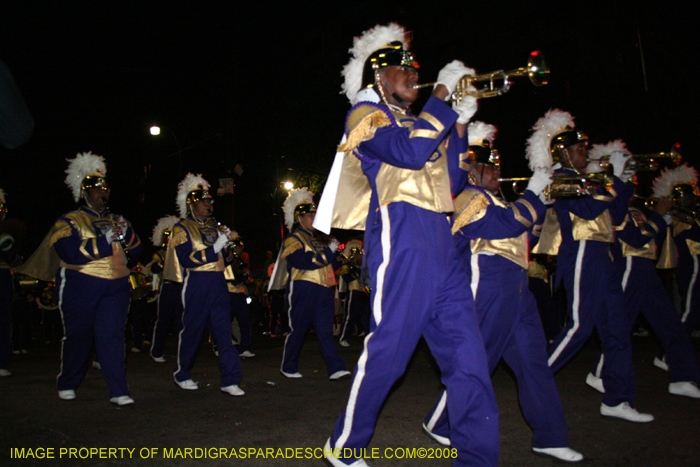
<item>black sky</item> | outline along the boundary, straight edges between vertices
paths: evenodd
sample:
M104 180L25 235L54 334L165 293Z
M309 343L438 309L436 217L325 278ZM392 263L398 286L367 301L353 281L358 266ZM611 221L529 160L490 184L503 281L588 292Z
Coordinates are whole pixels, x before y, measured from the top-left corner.
M238 164L244 172L236 175L235 226L253 251L273 248L278 235L274 191L283 178L304 172L326 175L342 131L348 101L339 94L342 66L347 62L353 36L377 24L396 20L412 32L423 79L430 82L444 64L456 58L481 72L522 67L530 50L542 50L553 74L549 86L539 89L522 80L506 96L482 101L476 118L495 124L501 131L496 142L505 161L504 176L527 176L523 150L530 126L552 106L570 111L595 144L622 137L633 153L661 152L680 141L686 161L696 163L699 146L698 92L694 85L699 71L697 23L690 11L658 4L648 7L627 1L567 2L563 1L519 2L404 3L400 8L379 2L284 4L259 3L234 6L233 2L198 2L196 6L175 7L176 2L144 2L125 7L122 2L4 2L0 8L0 57L10 68L35 120L36 129L29 143L13 151L1 149L0 187L9 193L12 213L28 222L31 244L41 239L56 217L74 206L63 181L66 159L86 150L106 156L112 185L114 209L132 219L143 239L148 237L157 217L175 213L174 198L180 174L178 147L184 171L201 172L214 185ZM155 122L170 129L156 140L146 130Z

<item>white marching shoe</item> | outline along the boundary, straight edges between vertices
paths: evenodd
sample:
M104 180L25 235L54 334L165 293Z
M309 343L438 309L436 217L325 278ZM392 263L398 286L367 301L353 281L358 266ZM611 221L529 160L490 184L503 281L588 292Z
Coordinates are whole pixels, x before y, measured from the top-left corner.
M350 376L352 373L350 371L344 370L341 370L337 371L331 375L330 375L329 379L333 381L340 380L347 376Z
M669 369L664 356L661 360L657 357L654 358L653 365L658 368L668 372L670 370Z
M241 396L245 395L245 392L236 385L231 385L229 386L223 387L222 386L221 391L227 394L234 396Z
M538 454L554 458L566 462L580 462L584 458L582 454L572 449L567 447L557 448L538 448L532 447L533 451Z
M696 382L685 381L687 382L674 382L669 384L669 393L675 395L688 397L693 398L700 399L700 390Z
M347 464L343 463L340 459L333 456L335 450L332 450L330 446L330 437L326 442L324 448L324 455L327 461L334 467L370 467L362 458L357 460L351 464ZM338 451L342 453L342 449Z
M198 384L191 379L187 380L181 382L176 380L175 379L175 383L181 388L187 390L197 390L198 388Z
M280 373L287 378L292 379L297 379L303 377L301 376L303 375L298 372L292 373L288 373L281 370L280 369Z
M653 415L649 414L640 413L627 402L624 402L616 406L610 407L601 402L600 414L606 417L618 418L624 420L637 423L647 423L653 421L654 419Z
M602 378L597 377L591 373L589 373L586 378L586 383L587 385L601 393L605 393L605 391Z
M110 403L119 406L133 405L135 402L131 397L125 395L123 396L122 396L110 398Z
M76 394L74 390L59 390L58 393L58 397L62 400L66 400L66 401L70 400L74 400L76 398Z

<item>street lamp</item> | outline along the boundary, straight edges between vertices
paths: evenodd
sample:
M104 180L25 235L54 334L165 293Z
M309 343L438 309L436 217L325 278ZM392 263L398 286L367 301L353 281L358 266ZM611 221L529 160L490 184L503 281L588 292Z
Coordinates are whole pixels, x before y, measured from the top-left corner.
M290 190L294 187L294 183L290 181L286 181L285 183L284 181L284 188L288 190Z
M175 134L170 128L166 127L162 127L157 125L152 125L149 130L150 134L154 136L158 136L161 134L161 130L164 129L170 132L173 137L176 144L178 156L179 168L179 172L178 176L182 178L182 155L180 147L179 142Z

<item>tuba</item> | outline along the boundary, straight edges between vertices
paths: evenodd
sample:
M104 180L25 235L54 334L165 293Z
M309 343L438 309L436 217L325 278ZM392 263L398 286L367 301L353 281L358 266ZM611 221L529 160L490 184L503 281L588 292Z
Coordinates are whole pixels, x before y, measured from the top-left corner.
M501 70L484 74L466 75L459 80L449 100L458 102L464 97L469 96L479 99L500 96L509 91L512 83L511 79L517 77L527 76L534 85L539 87L548 84L550 71L541 52L537 51L531 52L527 63L527 67L505 71ZM437 83L428 83L415 86L416 89L435 85Z

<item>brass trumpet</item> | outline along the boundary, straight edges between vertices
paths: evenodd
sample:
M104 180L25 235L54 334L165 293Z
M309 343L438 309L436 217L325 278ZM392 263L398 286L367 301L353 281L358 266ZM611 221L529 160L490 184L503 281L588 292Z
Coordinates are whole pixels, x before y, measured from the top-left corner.
M558 174L552 175L552 183L546 187L543 192L546 199L548 200L579 197L591 194L597 187L601 187L607 191L611 188L614 182L613 178L609 174L603 173L594 173L590 174ZM518 195L522 194L525 190L518 190L518 183L526 182L530 180L529 176L519 178L498 178L499 182L513 182L513 191Z
M527 63L527 67L506 71L500 70L493 72L484 74L466 75L459 80L454 91L449 99L458 102L466 96L471 96L477 99L500 96L509 91L511 84L511 78L517 77L528 76L531 82L536 86L543 86L548 84L549 76L550 71L540 51L531 52ZM435 85L435 83L428 83L415 86L416 89ZM471 86L477 87L477 90L469 90Z
M676 166L680 164L682 157L680 150L680 143L674 144L669 152L664 152L644 154L628 154L631 156L626 165L626 169L637 171L654 171L658 169L661 161L658 159L663 159L671 162ZM608 167L610 155L604 155L596 159L589 159L590 162L598 162L601 167Z
M674 202L673 206L668 210L668 214L682 222L692 225L696 220L700 219L700 205L684 206L677 203L679 202ZM634 197L643 201L645 206L649 209L653 210L658 202L658 198L652 197L645 197L635 194Z

